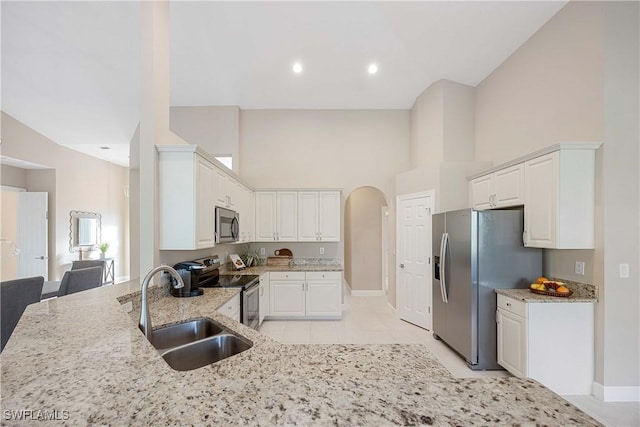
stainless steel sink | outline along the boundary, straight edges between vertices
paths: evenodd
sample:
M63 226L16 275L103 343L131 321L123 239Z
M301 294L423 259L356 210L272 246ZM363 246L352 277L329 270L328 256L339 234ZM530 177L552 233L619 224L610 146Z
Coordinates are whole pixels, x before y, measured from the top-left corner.
M225 332L226 332L222 325L208 318L196 318L181 322L176 324L161 326L153 330L151 336L151 342L154 347L159 350L164 350L169 349L193 342Z
M251 348L253 344L249 341L243 338L228 333L224 333L174 348L163 353L162 356L167 363L174 369L180 371L186 371L196 369L240 353Z

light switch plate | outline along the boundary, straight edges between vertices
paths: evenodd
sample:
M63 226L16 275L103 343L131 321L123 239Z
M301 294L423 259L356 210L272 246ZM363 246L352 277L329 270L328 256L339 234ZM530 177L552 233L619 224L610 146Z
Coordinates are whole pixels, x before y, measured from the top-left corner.
M325 251L325 248L324 247L320 247L319 251L320 255L324 255Z
M629 278L629 264L624 263L619 265L619 272L620 278Z
M265 255L266 253L266 249L264 248L260 248L260 255Z
M585 263L581 261L576 261L575 264L575 274L580 275L584 275L585 273Z

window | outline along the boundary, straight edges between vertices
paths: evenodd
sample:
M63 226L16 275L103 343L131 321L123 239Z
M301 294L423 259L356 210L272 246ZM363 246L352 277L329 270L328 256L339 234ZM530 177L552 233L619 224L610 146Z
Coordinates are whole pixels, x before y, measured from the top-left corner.
M216 156L215 158L229 169L232 170L232 156L228 155L224 156Z

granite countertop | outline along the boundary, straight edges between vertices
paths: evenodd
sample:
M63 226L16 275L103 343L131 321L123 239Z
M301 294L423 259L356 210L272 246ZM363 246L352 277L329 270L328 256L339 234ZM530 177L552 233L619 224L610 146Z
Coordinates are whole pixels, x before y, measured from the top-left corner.
M495 292L502 295L529 303L593 303L597 302L598 289L596 285L587 284L559 279L551 279L551 280L564 282L567 287L574 293L568 297L560 297L538 294L532 292L528 289L495 289Z
M33 425L33 418L22 421L6 418L10 411L30 410L33 417L40 411L58 411L57 425L338 425L472 425L477 424L540 425L601 425L580 410L535 381L516 378L457 379L452 377L423 345L286 345L278 343L216 312L216 308L237 293L235 289L205 289L204 296L192 298L172 298L160 287L150 287L150 310L153 324L158 325L201 316L213 318L254 343L252 348L240 354L193 371L181 372L171 369L137 328L139 303L129 313L125 307L139 299L139 282L132 282L99 288L31 305L27 309L0 357L3 425Z

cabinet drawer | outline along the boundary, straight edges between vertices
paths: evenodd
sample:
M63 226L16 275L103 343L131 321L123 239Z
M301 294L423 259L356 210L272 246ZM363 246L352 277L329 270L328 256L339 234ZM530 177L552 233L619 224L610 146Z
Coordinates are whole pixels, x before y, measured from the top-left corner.
M269 275L270 280L282 281L290 280L305 281L305 272L296 272L290 271L288 272L270 272Z
M228 316L233 318L236 311L239 312L240 308L240 294L236 294L235 296L222 305L216 310L220 313Z
M526 318L527 317L526 304L525 302L517 300L507 297L503 295L497 295L497 303L498 307L502 309Z
M306 281L314 280L318 280L341 281L341 272L306 272Z

